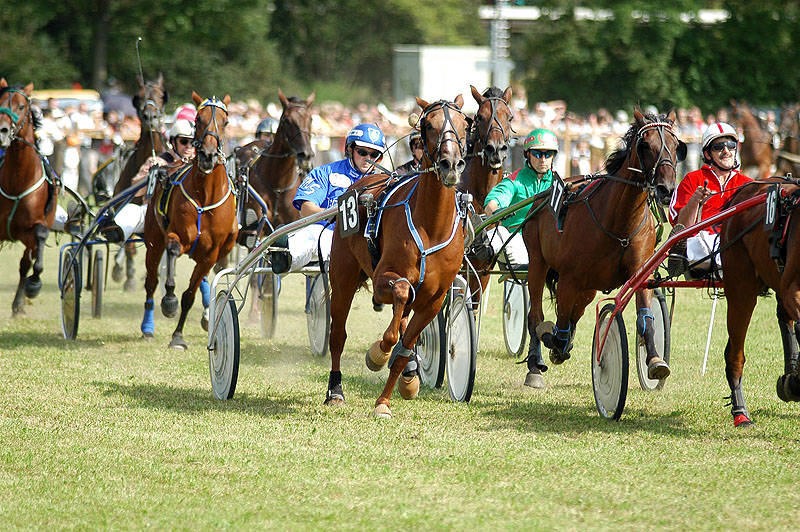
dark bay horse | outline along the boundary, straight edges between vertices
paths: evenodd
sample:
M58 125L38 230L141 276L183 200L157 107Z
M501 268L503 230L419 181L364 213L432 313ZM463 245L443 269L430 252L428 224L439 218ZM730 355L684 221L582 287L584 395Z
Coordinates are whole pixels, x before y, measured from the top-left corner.
M344 401L341 383L340 361L346 337L345 325L355 291L370 277L374 291L373 302L392 304L393 312L392 319L381 340L374 342L367 355L368 367L377 370L389 361L390 371L386 384L375 405L374 416L390 417L390 396L410 357L418 336L437 314L462 262L464 249L464 235L454 188L465 165L467 119L461 111L463 100L460 94L453 102L442 100L432 103L416 98L422 112L419 123L425 154L422 165L429 171L401 183L392 194L390 204L382 208L382 219L378 242L381 257L374 267L363 231L344 238L336 230L333 239L330 264L331 306L331 330L330 334L331 370L325 404L338 404ZM376 196L387 184L387 175L363 177L350 188L362 191L368 189ZM359 216L364 227L367 212L361 206Z
M758 120L748 105L744 102L737 102L732 100L731 102L734 118L743 131L744 139L741 145L740 153L742 170L746 173L748 168L758 167L758 178L765 178L771 176L771 166L773 162L773 154L772 137L770 133L762 128Z
M481 95L474 86L470 86L472 95L479 106L468 133L468 151L466 167L462 175L459 189L469 192L473 197L473 207L478 214L484 213L483 207L487 193L503 179L503 163L509 153L508 142L512 132L511 123L514 116L509 105L512 95L511 87L503 91L496 87L489 87ZM473 308L478 308L479 297L488 284L489 274L483 274L478 278L470 277L470 289L473 299ZM477 258L472 254L468 254L469 260L478 271L488 268L490 264Z
M9 86L3 77L0 81L0 146L5 152L0 159L0 241L21 241L25 247L19 266L20 279L12 306L13 316L24 311L25 297L34 298L40 292L42 284L40 277L43 270L43 255L46 240L54 220L57 191L56 186L47 180L36 144L34 129L38 125L31 109L30 97L34 86L32 82L25 86ZM33 263L33 273L26 277Z
M163 109L168 100L168 93L164 86L163 76L160 72L155 81L145 81L137 75L138 89L132 100L141 124L140 134L114 188L114 195L118 194L129 187L133 178L147 159L153 155L158 156L166 150L167 145L162 134L163 122ZM131 291L136 289L134 261L135 249L134 244L125 244L126 261L124 290ZM122 268L116 261L111 276L117 281L122 281ZM138 197L131 200L141 205L142 198Z
M194 142L197 154L191 167L171 176L171 188L165 216L157 211L163 189L161 185L157 186L154 196L148 205L145 221L146 260L147 274L145 283L146 297L142 331L144 337L153 337L153 296L158 280L158 266L163 251L167 254L166 293L160 302L164 316L171 317L177 314L178 301L175 295L175 265L178 257L186 252L196 263L188 287L182 294L179 320L169 345L174 348L186 349L187 345L183 339L182 333L187 315L194 302L196 292L202 280L221 256L227 255L234 245L238 232L233 186L227 174L224 152L222 152L224 133L228 120L227 106L231 100L228 94L221 101L215 97L204 100L193 91L192 98L198 108Z
M543 210L524 224L523 235L529 254L528 284L531 306L528 318L528 327L531 338L528 357L541 361L540 342L550 349L550 360L557 365L569 358L575 327L586 307L594 298L597 290L611 290L620 286L652 255L656 241L655 224L648 205L655 201L667 203L676 184L676 163L685 157L686 147L672 131L676 117L674 110L667 115L645 115L635 108L634 119L623 139L621 147L610 155L606 163L606 170L610 175L595 180L570 199L560 232L551 211ZM656 352L652 326L645 326L649 312L651 291L639 291L636 295L638 312L637 327L645 332L649 378L662 379L669 375L669 368ZM543 323L542 296L546 280L551 292L555 291L557 318L555 326L550 322Z
M729 339L724 352L727 379L731 392L731 409L735 426L746 426L752 423L746 408L743 394L742 379L745 357L744 351L746 334L758 296L763 294L767 287L775 291L777 302L777 316L784 352L784 373L777 380L777 396L784 401L800 401L800 364L798 360L798 334L800 330L800 230L800 217L796 210L800 200L800 187L777 177L772 184L754 183L742 188L730 201L728 207L737 204L761 194L776 183L781 183L781 200L777 209L773 210L779 222L776 239L782 252L775 262L770 251L771 232L763 230L767 205L762 203L736 214L723 222L721 229L720 244L723 276L726 287L725 293L728 300L727 327Z
M779 131L781 142L780 150L776 152L776 175L784 175L791 173L796 176L800 175L800 103L784 106L781 113Z

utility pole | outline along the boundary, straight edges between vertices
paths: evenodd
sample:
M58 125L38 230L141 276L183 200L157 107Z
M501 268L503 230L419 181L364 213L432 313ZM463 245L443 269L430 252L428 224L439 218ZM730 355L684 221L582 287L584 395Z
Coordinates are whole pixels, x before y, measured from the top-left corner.
M494 17L491 23L490 38L492 69L492 84L502 89L510 85L510 73L512 64L509 58L509 30L510 26L506 16L505 10L508 8L509 0L496 0L494 12Z

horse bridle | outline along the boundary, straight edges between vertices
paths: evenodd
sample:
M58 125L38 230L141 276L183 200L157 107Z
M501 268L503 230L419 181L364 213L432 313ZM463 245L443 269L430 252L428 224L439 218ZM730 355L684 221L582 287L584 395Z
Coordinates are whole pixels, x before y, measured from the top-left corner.
M444 100L439 100L426 107L419 119L421 138L423 142L424 151L425 155L433 165L433 169L439 179L441 179L439 167L435 164L441 151L442 145L446 142L456 142L459 148L459 154L463 159L466 150L465 145L467 139L462 140L458 135L457 130L450 114L450 109L461 115L466 120L466 116L462 110L452 102ZM444 117L444 123L439 134L434 152L437 156L435 160L428 151L428 143L426 137L426 123L429 115L438 110L442 110ZM445 135L452 131L456 139L450 138L445 138Z
M192 143L196 150L200 149L206 136L211 136L217 140L217 160L221 159L224 163L224 153L222 149L222 141L216 130L220 127L217 125L216 110L219 109L227 115L227 106L220 100L214 96L203 101L197 108L198 113L203 109L210 106L212 110L212 116L202 134L198 137L196 129L195 133L195 137ZM213 123L215 127L215 131L208 131ZM204 173L209 174L211 170L206 171L199 169Z
M288 121L286 114L291 108L302 108L307 110L308 108L307 104L293 103L284 109L279 121L278 131L276 133L276 137L280 132L280 135L286 142L290 148L290 152L279 154L271 154L265 151L261 156L272 158L285 158L293 156L297 156L300 152L294 150L292 143L298 136L307 133L310 139L311 134L311 130L304 130L297 125L297 132L293 135L290 138L285 131L286 128L280 128L284 121Z
M144 105L140 105L137 109L140 113L142 122L145 122L144 118L146 117L145 110L149 107L153 108L156 113L156 122L154 125L149 119L146 121L151 131L156 126L160 131L160 127L163 123L163 113L162 106L160 106L153 96L155 92L156 87L153 83L149 82L144 85L145 92Z
M497 116L497 102L502 102L508 108L510 116L509 122L513 121L514 117L513 113L509 105L502 97L486 97L484 101L490 101L491 105L491 115L489 119L489 126L484 136L480 137L478 132L477 119L478 114L476 112L476 118L473 122L474 134L478 139L481 144L481 151L470 155L480 155L483 164L487 166L486 155L484 150L489 141L489 137L492 131L499 130L504 139L504 143L507 147L510 133L514 129L509 125L509 132L507 133Z
M27 124L30 119L31 109L30 99L27 94L21 90L13 88L8 88L6 92L8 99L8 106L0 106L0 114L6 114L11 120L12 129L11 142L18 138L19 133ZM14 92L20 94L25 98L26 104L26 109L24 115L24 120L20 123L19 116L11 109L12 101L12 95Z
M655 186L655 175L660 166L664 165L671 166L677 174L677 160L680 159L679 153L683 150L683 157L685 157L685 145L678 138L674 131L671 123L658 121L645 124L638 131L636 135L635 150L641 168L628 167L628 170L644 174L647 187L651 188ZM654 128L658 133L661 141L661 145L656 162L650 169L646 169L642 156L642 152L640 144L644 137L644 133ZM670 134L677 140L678 144L674 155L666 143L665 132Z

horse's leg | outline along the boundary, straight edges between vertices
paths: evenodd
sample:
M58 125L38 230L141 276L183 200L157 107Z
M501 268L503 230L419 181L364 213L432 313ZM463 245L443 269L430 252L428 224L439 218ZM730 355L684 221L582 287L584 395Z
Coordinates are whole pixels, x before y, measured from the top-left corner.
M165 290L166 292L161 301L161 309L165 317L172 318L177 314L178 308L178 300L175 294L175 281L176 259L180 256L182 249L179 239L175 233L168 233L165 238L167 259Z
M595 290L580 291L573 288L573 282L569 279L560 279L557 288L557 321L552 334L540 330L542 343L550 349L550 360L555 364L560 364L570 358L575 326L584 312L585 308L595 296Z
M142 338L148 339L153 338L154 332L154 303L153 296L158 284L159 276L159 265L164 248L164 242L158 237L152 240L148 245L146 253L146 277L145 282L146 298L144 306L144 313L141 326Z
M800 329L800 323L792 321L786 312L779 298L777 308L777 316L782 342L784 353L784 374L778 378L776 386L777 395L783 401L800 401L800 374L798 374L798 359L800 356L798 346L798 338L794 331Z
M405 305L409 301L410 291L410 284L406 281L396 282L400 277L394 273L387 272L379 276L374 283L374 293L373 300L378 302L389 301L393 302L393 314L389 325L380 340L373 343L366 355L366 365L373 371L379 371L390 359L392 347L397 344L400 334L400 327L404 317Z
M133 243L124 243L126 259L126 279L123 287L125 291L135 291L136 289L134 257L136 253L136 249Z
M190 279L189 285L182 295L181 300L181 310L177 325L169 345L170 348L187 350L188 346L184 340L182 334L186 319L190 310L193 305L196 293L201 283L213 266L215 260L205 260L196 264Z
M756 302L756 294L747 287L737 283L737 290L732 290L726 293L728 299L727 328L729 338L725 348L726 377L731 391L731 412L733 416L735 426L747 426L752 424L745 403L742 386L742 378L745 361L744 345L747 331ZM726 280L734 278L726 270Z
M115 254L114 261L114 265L112 269L112 280L116 282L122 282L124 273L123 266L123 262L126 253L125 248L125 244L121 245Z
M646 289L636 290L637 315L636 328L644 341L646 350L646 361L648 369L648 378L653 379L664 379L670 375L670 368L657 351L654 335L654 316L651 310L652 294L652 290Z
M31 250L31 256L35 255L35 260L33 264L33 273L25 281L24 287L25 295L29 298L33 299L39 294L42 284L40 277L44 267L43 256L44 255L45 243L49 233L49 229L45 226L41 224L36 224L33 229L35 245Z
M32 246L29 246L26 242L26 247L21 258L19 266L19 281L15 296L12 305L12 315L16 316L21 313L24 313L25 300L24 291L25 279L28 271L32 263L31 257L33 253ZM22 237L20 240L24 242L30 239Z
M542 305L543 293L548 266L545 261L541 250L538 227L534 222L524 228L523 236L528 252L528 262L527 285L529 296L530 307L527 318L527 324L530 340L526 361L528 371L523 385L534 388L544 388L545 384L542 375L548 368L542 356L541 350L542 346L540 332L540 326L544 320L544 315ZM546 324L541 329L553 329L553 324Z

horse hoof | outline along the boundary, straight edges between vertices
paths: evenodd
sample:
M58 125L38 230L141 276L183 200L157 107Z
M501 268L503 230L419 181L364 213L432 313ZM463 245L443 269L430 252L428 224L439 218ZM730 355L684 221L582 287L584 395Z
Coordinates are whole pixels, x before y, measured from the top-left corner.
M738 428L746 428L755 424L745 413L741 413L734 416L734 426Z
M654 356L648 364L648 379L661 380L667 378L671 372L669 367L659 356Z
M555 324L551 321L546 321L540 323L535 329L536 336L538 337L547 348L552 349L554 336Z
M342 393L338 393L334 391L328 390L326 393L326 398L323 405L332 406L341 406L345 404L345 400Z
M373 417L380 419L391 419L391 412L389 407L383 403L379 403L379 404L375 406L373 413Z
M12 306L12 317L16 317L20 315L25 315L24 304L22 305L16 305Z
M411 400L417 398L420 387L420 379L417 373L409 375L401 375L401 376L398 382L398 389L402 399Z
M383 366L387 363L390 357L390 353L383 352L380 347L380 341L375 341L366 354L365 361L368 368L372 371L376 372L381 370Z
M549 353L549 358L551 362L555 365L559 365L568 360L571 356L569 352L563 353L558 353L552 348Z
M209 309L207 308L203 310L203 313L201 317L201 326L203 330L207 332L209 327Z
M29 276L24 283L24 290L25 296L31 299L35 298L40 292L42 287L42 283L41 279L35 279Z
M536 370L532 371L529 371L525 378L524 385L525 386L536 389L544 389L545 385L543 377L540 371Z
M183 350L187 350L188 346L182 337L183 336L174 336L169 344L170 349Z
M122 282L124 272L122 266L118 264L115 264L112 269L112 280L117 283Z
M130 278L126 279L126 280L123 287L124 291L130 292L138 290L137 289L137 284L134 278Z
M154 337L153 333L147 333L143 332L141 336L141 339L148 341L150 341L154 339Z
M791 381L793 374L784 374L777 378L776 388L777 394L780 399L785 402L796 402L800 401L800 395L793 389ZM800 387L800 380L795 376L797 387Z
M162 298L161 305L162 312L164 316L168 318L172 318L176 316L178 311L178 298L173 294L171 295L166 295Z

